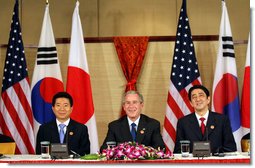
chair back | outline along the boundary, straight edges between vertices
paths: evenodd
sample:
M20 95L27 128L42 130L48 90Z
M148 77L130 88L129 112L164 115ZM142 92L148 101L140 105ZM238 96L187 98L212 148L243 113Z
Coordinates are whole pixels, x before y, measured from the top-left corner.
M6 142L4 143L0 143L0 154L5 154L14 155L15 154L15 150L16 146L15 142Z

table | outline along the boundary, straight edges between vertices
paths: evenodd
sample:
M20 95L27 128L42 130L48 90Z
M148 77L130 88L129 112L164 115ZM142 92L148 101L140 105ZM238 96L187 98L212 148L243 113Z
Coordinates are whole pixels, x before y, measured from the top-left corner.
M59 159L55 160L47 159L42 159L40 155L5 155L4 157L0 158L0 163L19 164L123 164L121 163L131 164L135 163L136 164L183 164L183 163L187 164L214 163L224 164L225 163L249 164L250 164L250 156L246 153L233 153L231 154L227 154L223 157L212 156L208 157L202 158L193 157L191 153L189 157L182 158L180 154L174 154L174 158L173 159L169 159L147 160L93 160L71 159L73 158L65 159Z

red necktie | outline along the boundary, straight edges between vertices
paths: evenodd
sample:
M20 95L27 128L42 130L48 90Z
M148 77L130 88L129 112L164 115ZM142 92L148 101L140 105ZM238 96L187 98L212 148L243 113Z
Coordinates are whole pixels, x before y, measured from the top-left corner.
M200 118L201 124L201 130L203 136L205 131L205 126L204 122L205 118L203 117Z

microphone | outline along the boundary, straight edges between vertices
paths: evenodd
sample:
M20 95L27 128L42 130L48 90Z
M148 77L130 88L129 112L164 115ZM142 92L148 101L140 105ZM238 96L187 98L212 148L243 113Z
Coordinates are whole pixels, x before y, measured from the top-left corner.
M72 150L70 150L70 151L73 155L74 153L73 158L80 158L81 156L79 154Z
M208 141L208 127L206 125L206 141Z
M66 142L67 150L69 150L68 139L69 141L69 128L68 130L69 123L66 127L65 142L66 140L65 144Z
M213 155L212 153L213 156L224 157L225 156L224 151L222 146L221 146L217 148L216 151L214 151Z
M206 125L205 130L205 134L202 139L201 141L197 141L193 142L193 155L194 157L198 157L198 158L200 157L204 158L205 157L209 157L211 153L211 145L209 139L208 128Z
M73 158L80 158L81 157L78 153L73 150L69 148L69 141L68 143L69 139L69 134L73 131L69 131L68 125L66 128L67 128L66 131L66 138L65 136L66 140L66 144L69 156L71 154L73 154Z
M52 143L51 146L51 158L55 160L56 159L64 159L69 158L68 142L69 138L68 135L69 137L68 133L69 134L68 126L66 126L65 141L65 143Z

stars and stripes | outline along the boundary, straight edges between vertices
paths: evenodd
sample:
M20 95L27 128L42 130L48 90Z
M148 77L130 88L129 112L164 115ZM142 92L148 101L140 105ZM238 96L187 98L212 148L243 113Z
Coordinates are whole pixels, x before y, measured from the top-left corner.
M189 102L188 97L188 92L189 88L196 84L201 84L200 74L199 71L198 66L195 55L195 51L192 39L191 32L189 25L189 20L186 11L186 0L183 0L182 6L180 12L177 30L175 46L171 74L169 88L167 103L166 113L164 122L163 133L162 132L163 139L168 150L173 151L175 142L176 132L176 126L178 119L194 111Z
M11 137L15 140L16 144L16 154L35 154L34 147L35 143L34 139L33 126L33 116L31 106L31 93L24 50L19 19L18 11L19 7L18 0L16 2L14 8L9 39L7 50L3 76L2 89L0 103L0 131L5 134Z

